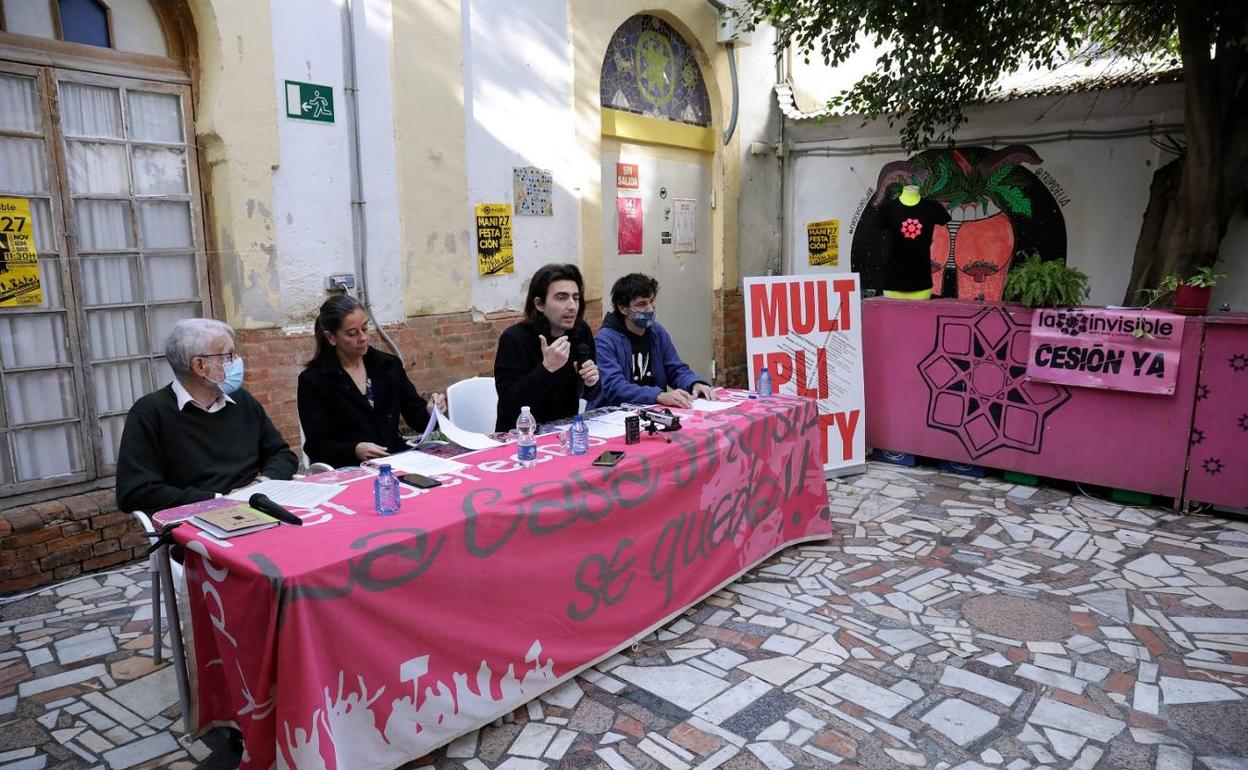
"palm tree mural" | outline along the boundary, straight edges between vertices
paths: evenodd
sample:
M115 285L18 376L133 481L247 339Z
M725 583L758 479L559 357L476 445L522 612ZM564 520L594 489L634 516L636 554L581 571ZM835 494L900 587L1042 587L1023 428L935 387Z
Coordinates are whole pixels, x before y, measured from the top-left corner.
M934 296L1000 301L1010 266L1017 255L1038 252L1045 260L1066 258L1065 227L1059 205L1041 181L1022 164L1039 165L1042 159L1029 146L1013 145L998 150L976 147L927 150L907 160L888 163L881 168L873 196L855 232L851 257L855 270L864 274L864 285L870 289L871 259L876 258L882 263L884 246L881 236L871 232L877 206L899 194L904 184L918 185L923 196L942 203L953 217L949 225L936 227L931 248L931 261Z

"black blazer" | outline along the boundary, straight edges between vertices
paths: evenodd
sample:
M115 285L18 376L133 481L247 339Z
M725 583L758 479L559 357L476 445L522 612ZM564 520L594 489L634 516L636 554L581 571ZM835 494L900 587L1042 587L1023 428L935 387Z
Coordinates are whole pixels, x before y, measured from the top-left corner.
M523 321L511 326L500 335L494 367L495 382L498 399L496 418L496 431L507 431L514 427L522 406L529 406L538 424L571 417L578 412L578 398L592 400L597 394L602 382L590 387L585 387L574 365L582 363L578 358L585 357L596 362L596 349L592 331L582 319L570 332L573 348L567 363L553 374L542 365L539 333L531 323ZM548 335L547 342L554 342Z
M370 407L367 400L343 368L332 350L301 372L298 381L298 410L305 437L304 449L311 462L323 462L338 467L356 465L360 463L354 448L360 442L376 443L393 453L408 449L398 430L399 415L412 430L423 431L429 420L426 402L419 394L407 375L399 358L370 347L363 359L367 374L372 383L375 405Z

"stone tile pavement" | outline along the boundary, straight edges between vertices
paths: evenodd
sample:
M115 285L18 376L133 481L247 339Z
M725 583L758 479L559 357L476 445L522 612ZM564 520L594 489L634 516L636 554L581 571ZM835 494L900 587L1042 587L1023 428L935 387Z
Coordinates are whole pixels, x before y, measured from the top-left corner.
M519 710L512 721L469 735L407 768L622 770L857 768L1248 770L1248 523L1128 507L1058 491L873 464L868 473L828 487L840 534L833 541L790 548L696 607L658 634ZM223 733L184 746L170 666L152 665L147 574L138 563L111 575L68 582L0 606L0 770L229 768L237 762Z

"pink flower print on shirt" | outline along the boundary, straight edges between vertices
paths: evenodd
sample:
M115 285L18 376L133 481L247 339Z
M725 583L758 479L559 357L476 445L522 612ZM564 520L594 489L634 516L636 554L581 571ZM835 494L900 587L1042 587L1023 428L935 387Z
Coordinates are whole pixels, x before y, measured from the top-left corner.
M912 218L908 218L902 222L900 229L903 236L909 239L915 239L919 237L922 231L922 224L918 219Z

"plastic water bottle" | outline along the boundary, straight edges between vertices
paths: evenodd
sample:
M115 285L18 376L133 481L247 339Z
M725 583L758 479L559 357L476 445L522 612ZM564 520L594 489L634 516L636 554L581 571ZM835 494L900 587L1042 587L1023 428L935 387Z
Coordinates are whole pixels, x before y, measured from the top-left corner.
M767 398L773 395L773 391L772 380L767 367L763 367L759 375L757 383L757 393L760 398Z
M516 423L516 428L519 435L517 445L517 459L522 467L533 467L536 463L537 454L535 437L537 424L528 406L523 406L521 413Z
M390 464L381 464L379 473L374 482L375 500L375 508L378 515L392 515L400 511L400 496L399 481L393 474Z
M578 414L574 417L572 425L570 429L570 444L571 454L575 456L587 455L589 448L589 434L588 427L582 416Z

